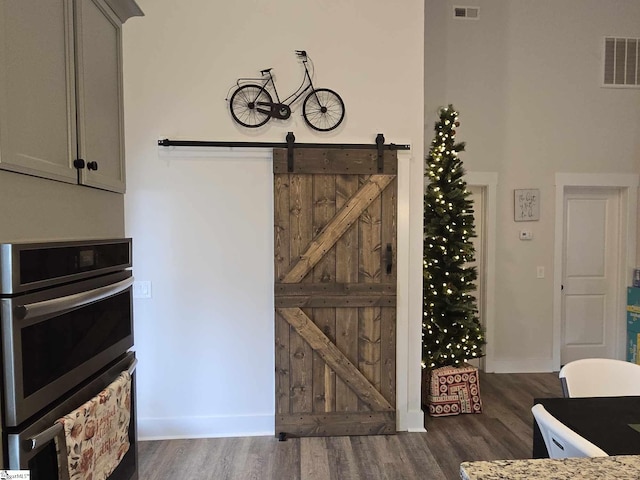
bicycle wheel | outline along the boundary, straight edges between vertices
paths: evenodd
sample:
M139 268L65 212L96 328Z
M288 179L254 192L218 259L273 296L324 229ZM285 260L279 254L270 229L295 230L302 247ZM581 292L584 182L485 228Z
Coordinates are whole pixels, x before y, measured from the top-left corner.
M307 124L312 128L319 131L329 131L335 129L343 120L345 113L345 109L344 104L340 96L335 92L329 89L320 88L312 91L305 99L303 105L303 116Z
M253 84L250 84L239 87L233 94L229 102L230 110L232 116L235 121L241 125L250 128L256 128L261 126L268 122L271 116L265 113L258 111L258 102L272 102L272 98L268 91L257 85ZM269 106L262 106L261 109L269 110Z

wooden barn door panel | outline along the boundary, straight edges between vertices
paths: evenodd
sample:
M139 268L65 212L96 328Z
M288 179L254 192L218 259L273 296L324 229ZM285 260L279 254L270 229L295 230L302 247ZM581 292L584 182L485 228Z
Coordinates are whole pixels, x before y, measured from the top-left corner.
M293 172L287 172L286 150L274 150L275 263L276 433L298 436L377 434L395 432L395 330L396 278L395 260L396 246L396 151L385 151L383 173L378 172L377 152L370 150L300 149L295 152Z

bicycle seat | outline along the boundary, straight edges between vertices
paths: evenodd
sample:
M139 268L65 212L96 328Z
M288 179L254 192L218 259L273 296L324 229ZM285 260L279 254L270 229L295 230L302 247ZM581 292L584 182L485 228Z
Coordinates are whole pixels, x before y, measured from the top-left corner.
M261 74L263 75L270 72L272 69L273 68L269 68L261 70Z

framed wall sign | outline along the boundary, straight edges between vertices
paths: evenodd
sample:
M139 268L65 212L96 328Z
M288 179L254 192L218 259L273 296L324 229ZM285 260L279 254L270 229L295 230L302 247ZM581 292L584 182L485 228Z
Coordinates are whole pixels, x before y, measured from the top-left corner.
M539 220L540 211L539 210L539 189L516 189L514 192L514 221L535 221Z

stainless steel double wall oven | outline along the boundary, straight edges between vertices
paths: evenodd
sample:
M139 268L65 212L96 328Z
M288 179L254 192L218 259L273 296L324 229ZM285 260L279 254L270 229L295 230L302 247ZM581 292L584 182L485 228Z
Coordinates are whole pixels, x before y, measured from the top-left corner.
M31 480L58 480L58 472L54 438L63 431L54 422L95 396L125 370L133 371L136 362L134 353L130 350L134 343L132 307L132 239L115 239L66 242L0 244L0 320L2 339L2 468L31 470ZM137 450L135 416L135 385L134 381L129 434L131 447L109 480L129 480L137 478Z

